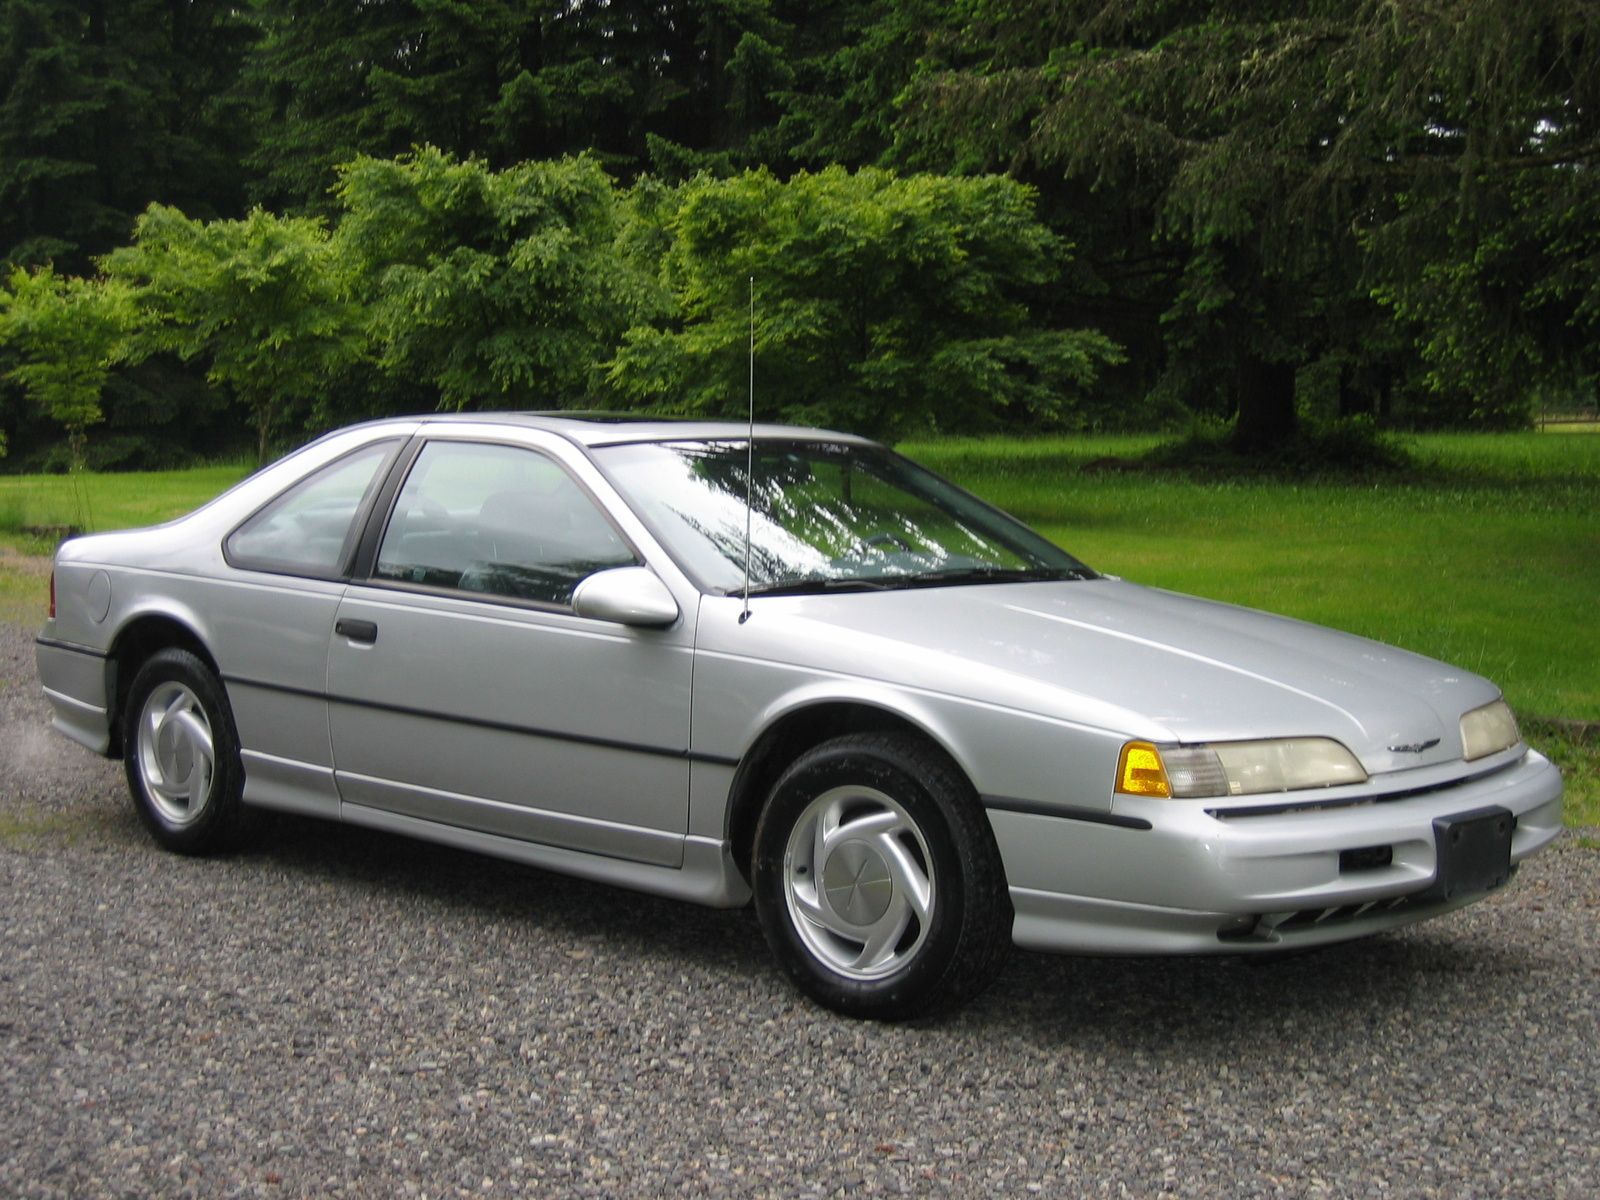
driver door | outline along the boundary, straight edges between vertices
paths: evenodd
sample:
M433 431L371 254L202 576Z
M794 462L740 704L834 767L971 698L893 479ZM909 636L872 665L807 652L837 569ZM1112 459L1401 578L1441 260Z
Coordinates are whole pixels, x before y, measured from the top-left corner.
M679 867L687 822L692 616L665 630L633 628L575 615L570 604L575 585L593 572L640 562L636 551L578 480L553 456L527 446L435 438L417 454L394 501L369 577L352 583L339 605L329 654L328 687L335 773L342 803L497 835L664 866Z

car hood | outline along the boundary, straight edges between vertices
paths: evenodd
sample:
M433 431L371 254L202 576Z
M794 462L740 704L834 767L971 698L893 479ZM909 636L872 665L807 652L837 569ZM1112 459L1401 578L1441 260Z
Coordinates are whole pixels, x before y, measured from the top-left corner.
M1271 614L1108 579L1085 581L913 589L764 600L746 629L762 638L767 656L851 674L881 675L899 683L963 696L1159 741L1197 742L1280 736L1326 736L1343 742L1372 774L1460 759L1459 716L1500 695L1488 680L1427 658L1359 637Z

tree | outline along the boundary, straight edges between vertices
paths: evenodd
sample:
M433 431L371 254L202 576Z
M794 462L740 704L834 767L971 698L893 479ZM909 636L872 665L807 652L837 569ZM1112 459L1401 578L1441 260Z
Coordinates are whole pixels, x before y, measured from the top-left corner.
M1094 332L1041 328L1031 321L1024 294L1049 282L1068 249L1035 220L1029 190L1004 178L899 177L877 168L850 173L836 167L783 182L764 172L690 182L660 211L670 242L661 270L676 309L668 319L632 327L609 369L610 384L632 404L717 416L734 416L745 409L750 305L747 288L754 279L758 410L767 417L891 435L918 429L968 429L993 425L1007 412L1054 420L1070 410L1071 400L1118 351Z
M1365 347L1393 343L1384 313L1367 303L1374 284L1387 278L1386 300L1425 321L1451 324L1441 306L1405 301L1408 279L1440 283L1439 263L1470 263L1487 227L1460 214L1513 210L1503 193L1532 186L1548 219L1556 197L1592 188L1600 14L1581 0L1449 0L1441 4L1234 2L1195 7L1151 1L974 0L964 43L948 69L928 72L918 85L901 135L946 154L1097 189L1099 200L1145 211L1152 242L1171 255L1161 319L1167 350L1166 384L1196 402L1223 385L1235 399L1237 444L1267 452L1296 429L1296 378L1320 361L1355 362ZM1514 281L1497 309L1508 314L1560 292L1576 304L1582 274L1559 284L1552 269L1544 283ZM1545 353L1570 336L1542 317L1526 324ZM1458 347L1474 339L1471 317L1449 336ZM1429 329L1417 330L1424 354L1438 350ZM1567 246L1582 219L1559 222ZM1512 376L1515 360L1501 358L1497 369ZM1503 198L1484 207L1485 191Z
M261 37L237 87L241 100L252 105L261 134L249 161L257 174L253 190L257 200L329 214L336 165L363 155L393 156L427 140L468 154L484 145L483 117L497 101L498 81L514 60L518 39L535 6L498 0L464 4L451 0L406 0L377 4L346 0L263 0L252 12Z
M364 352L361 312L353 300L324 224L312 218L279 217L256 208L244 220L199 222L172 208L155 205L139 218L132 245L116 250L102 261L108 277L126 286L145 319L127 354L135 361L163 351L206 363L208 380L231 390L244 403L256 435L258 459L265 461L274 434L291 414L314 404L336 375Z
M382 369L394 378L423 381L434 388L440 407L513 406L574 407L594 394L595 365L606 358L627 321L628 286L611 251L616 232L616 197L609 177L592 157L524 164L496 173L479 160L460 161L433 147L393 160L359 158L341 168L336 194L343 211L335 240L362 298L370 307L370 325Z
M9 347L21 364L9 371L9 378L19 384L38 407L67 431L71 465L75 471L83 469L88 428L102 421L101 396L114 360L118 357L124 339L137 322L128 290L114 283L58 276L47 266L33 272L16 267L0 292L0 345Z
M1325 5L1240 3L1194 9L1151 1L1117 6L1089 1L1058 6L1019 0L978 3L969 37L982 62L924 79L909 124L918 136L957 154L1091 185L1090 203L1112 202L1146 212L1135 224L1166 257L1161 316L1167 360L1161 387L1195 406L1222 389L1235 398L1237 442L1262 451L1294 433L1296 372L1317 357L1328 308L1353 297L1353 237L1330 215L1297 211L1292 201L1318 163L1317 147L1336 135L1348 96L1327 88L1329 51L1339 43Z
M1366 66L1370 74L1390 82L1373 96L1373 109L1387 124L1413 130L1385 165L1400 170L1391 205L1362 229L1378 297L1395 312L1426 363L1425 383L1437 398L1453 399L1474 420L1497 424L1525 422L1537 394L1593 396L1600 373L1600 8L1578 0L1456 2L1402 15L1391 38L1368 49L1385 57Z
M387 159L423 144L497 168L588 151L621 177L631 178L648 165L695 163L733 150L735 159L778 118L774 93L790 83L787 47L795 28L775 17L770 0L609 0L605 3L570 3L556 0L432 0L263 0L254 9L261 39L236 93L255 107L260 140L250 162L258 174L255 195L265 202L329 213L335 166L361 155Z
M203 216L237 209L242 186L236 151L250 136L217 99L237 69L250 36L234 5L217 0L124 0L9 0L0 7L0 262L35 265L51 261L64 270L87 271L92 257L127 239L137 214L155 198L182 205Z
M962 7L930 0L834 0L830 3L806 3L803 21L796 13L799 38L792 55L794 83L774 96L782 111L777 130L785 155L805 165L892 166L912 164L936 171L949 169L952 164L942 153L925 162L905 153L909 148L897 131L902 96L940 43L952 38L961 30Z

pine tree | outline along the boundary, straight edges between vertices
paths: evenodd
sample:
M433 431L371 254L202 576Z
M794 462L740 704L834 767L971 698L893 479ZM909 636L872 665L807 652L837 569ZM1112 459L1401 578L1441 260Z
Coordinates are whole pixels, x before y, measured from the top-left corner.
M0 9L0 174L0 262L33 265L52 261L63 270L87 271L90 258L127 239L137 215L157 197L179 203L201 216L232 212L240 203L242 180L233 153L248 135L214 99L228 85L248 44L249 30L237 19L235 6L210 0L124 0L8 0Z

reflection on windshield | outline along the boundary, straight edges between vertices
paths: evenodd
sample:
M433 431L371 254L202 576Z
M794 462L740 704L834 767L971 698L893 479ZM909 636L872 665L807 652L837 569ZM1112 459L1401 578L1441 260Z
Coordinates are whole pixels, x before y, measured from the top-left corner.
M1083 565L1030 530L903 458L877 447L832 443L759 442L753 456L753 478L747 486L747 446L732 441L621 445L596 450L598 461L684 568L707 590L733 592L743 588L747 492L749 497L751 594L916 586L933 584L1092 577Z

